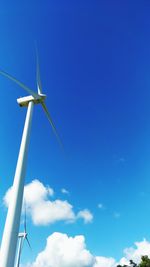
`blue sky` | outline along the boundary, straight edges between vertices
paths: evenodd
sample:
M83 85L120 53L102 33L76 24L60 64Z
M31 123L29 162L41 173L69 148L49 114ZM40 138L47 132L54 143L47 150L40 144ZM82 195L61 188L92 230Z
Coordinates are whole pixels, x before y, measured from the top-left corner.
M150 19L149 15L150 7L149 1L92 1L86 0L58 1L24 1L20 2L16 0L12 2L8 0L0 2L0 34L1 38L0 51L0 67L18 78L36 91L36 65L34 43L36 39L38 45L43 89L47 96L47 104L64 144L65 150L65 156L61 151L48 122L40 106L35 107L34 112L27 170L26 183L31 183L32 180L37 179L45 186L49 185L55 192L54 198L66 200L73 205L75 213L86 208L93 214L93 221L87 225L81 220L69 224L62 221L44 226L35 226L28 215L28 226L31 244L34 248L31 255L25 245L22 261L33 260L44 247L46 242L46 238L54 232L59 232L74 236L81 234L85 236L87 248L95 255L109 256L119 259L122 255L123 249L132 245L136 241L141 241L144 237L150 241L149 225L150 221L150 189L150 163L150 81ZM6 214L6 209L3 204L3 198L7 190L12 184L25 116L26 110L18 107L16 100L19 96L26 95L19 87L0 76L1 97L0 114L1 129L0 134L0 184L1 213L0 236L1 238ZM60 192L63 187L69 191L68 195ZM103 208L98 208L98 204L102 204Z

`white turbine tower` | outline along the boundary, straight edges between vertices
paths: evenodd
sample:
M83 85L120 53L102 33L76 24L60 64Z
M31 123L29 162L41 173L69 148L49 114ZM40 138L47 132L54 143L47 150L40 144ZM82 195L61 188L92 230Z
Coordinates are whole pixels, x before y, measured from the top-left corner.
M19 240L18 251L16 263L15 267L19 267L20 266L20 262L22 250L23 248L24 242L26 239L28 243L27 234L26 232L22 232L21 234L20 232L18 236Z
M28 236L26 224L26 208L25 206L25 211L24 226L24 232L19 233L18 238L19 240L18 249L16 261L15 267L19 267L20 265L21 254L22 252L23 246L25 241L27 241L28 245L30 248L31 250L31 246L30 243L28 239Z
M27 111L24 128L22 138L16 169L13 185L12 194L12 198L9 206L6 220L3 234L0 252L0 267L14 267L14 264L16 252L17 242L19 230L21 212L23 195L24 187L24 181L25 177L28 149L29 141L30 137L32 116L33 110L33 106L37 104L41 104L44 110L55 134L60 144L61 142L58 135L54 124L46 106L45 101L46 95L42 93L42 88L41 83L39 66L38 55L37 56L37 85L38 93L35 92L18 80L4 71L0 70L0 74L11 80L17 84L27 92L31 95L21 98L17 99L18 104L22 107L27 107Z

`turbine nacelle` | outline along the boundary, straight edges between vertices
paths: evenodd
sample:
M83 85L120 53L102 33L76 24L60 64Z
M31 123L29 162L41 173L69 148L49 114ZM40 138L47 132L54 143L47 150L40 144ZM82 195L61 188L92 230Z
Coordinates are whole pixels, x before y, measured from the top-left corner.
M18 100L17 98L17 103L18 103L20 107L27 107L29 103L29 102L33 101L34 104L39 104L43 103L46 98L46 95L45 94L41 94L36 97L32 96L32 95L19 98Z
M26 238L27 237L27 233L25 232L21 232L23 233L19 233L18 236L20 238Z

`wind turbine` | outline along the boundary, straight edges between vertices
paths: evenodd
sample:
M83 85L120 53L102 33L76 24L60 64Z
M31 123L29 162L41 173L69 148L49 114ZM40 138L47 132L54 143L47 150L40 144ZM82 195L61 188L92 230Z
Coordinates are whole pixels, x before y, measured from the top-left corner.
M42 107L50 123L54 133L58 140L61 145L61 142L54 124L52 120L51 116L45 104L46 95L42 93L42 87L41 83L39 63L38 54L36 54L37 58L36 76L37 84L37 93L15 78L6 72L0 69L0 74L17 84L29 94L29 96L17 99L18 104L22 107L27 107L27 111L23 133L22 138L16 169L13 185L12 192L12 197L9 206L5 224L2 240L0 254L0 267L13 267L15 259L17 243L20 221L21 211L24 186L24 182L26 170L27 158L29 142L30 137L31 127L33 108L35 104L41 104Z
M19 233L18 238L19 239L18 250L16 261L16 263L15 267L19 267L20 265L20 260L23 247L25 241L27 241L28 245L30 248L31 250L31 246L30 243L28 239L28 236L26 224L26 208L25 206L25 211L24 226L24 232Z

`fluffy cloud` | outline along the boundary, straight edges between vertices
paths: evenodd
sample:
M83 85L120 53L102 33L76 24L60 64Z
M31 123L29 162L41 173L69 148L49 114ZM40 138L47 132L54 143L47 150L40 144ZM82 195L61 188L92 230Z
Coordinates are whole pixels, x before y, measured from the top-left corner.
M101 203L99 203L98 206L99 209L104 209L104 205Z
M62 188L61 191L63 194L67 194L68 196L69 192L69 191L64 188Z
M142 255L148 255L150 258L150 242L148 242L148 241L144 239L143 241L139 242L135 242L135 247L130 247L125 249L124 251L125 257L122 258L121 261L123 264L127 262L131 259L137 263L139 263Z
M58 200L60 199L53 200L49 199L54 196L54 190L48 186L44 186L39 180L33 180L33 181L25 186L24 191L24 197L26 205L27 213L29 215L30 215L32 220L35 225L46 225L62 220L68 222L75 222L78 218L82 218L86 224L87 223L90 222L93 218L93 216L90 211L86 210L81 211L76 215L74 212L73 207L68 201L64 200ZM4 197L4 202L7 207L8 207L11 197L12 192L12 188L9 188Z
M112 258L108 258L100 256L96 256L98 257L95 257L95 263L93 267L115 267L116 265L116 261Z
M45 249L39 253L33 263L28 263L25 267L116 267L119 263L128 265L130 259L133 259L137 263L139 262L142 255L146 255L150 256L150 243L144 239L142 242L135 242L135 248L131 247L124 250L124 257L118 262L113 258L109 257L95 256L86 248L85 239L83 235L76 236L74 237L70 237L65 234L55 232L47 238L47 243Z
M84 223L88 223L92 222L93 218L93 216L89 210L88 209L84 209L84 210L79 211L77 215L77 218L82 218L84 221Z
M35 261L29 266L34 267L92 267L94 262L94 259L91 253L86 249L84 237L82 236L69 237L65 234L59 233L53 233L52 235L47 238L47 243L45 249L41 252L40 252Z

